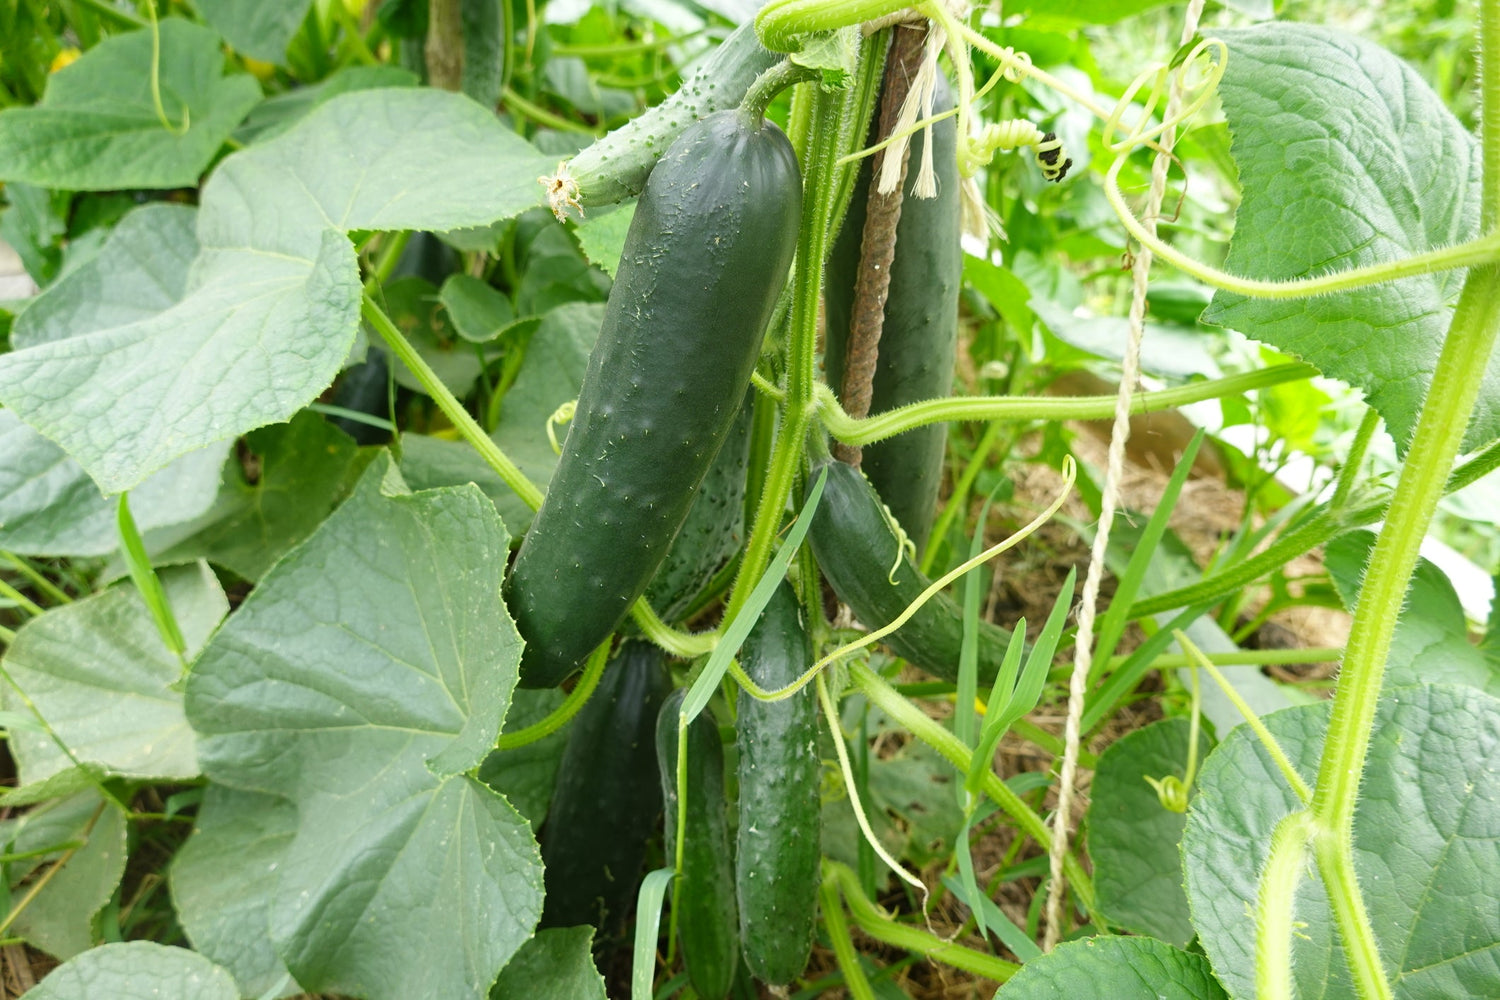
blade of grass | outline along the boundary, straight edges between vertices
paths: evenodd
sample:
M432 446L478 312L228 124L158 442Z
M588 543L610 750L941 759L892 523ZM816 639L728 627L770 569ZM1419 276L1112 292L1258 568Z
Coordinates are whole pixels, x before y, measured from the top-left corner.
M631 1000L651 1000L660 917L666 889L676 875L671 867L654 870L645 877L639 890L632 962Z
M943 882L965 905L969 906L981 928L982 933L986 922L992 927L998 940L1024 963L1041 956L1042 950L1031 938L1027 937L1025 931L1008 918L990 898L980 893L966 895L966 891L953 876L945 876Z
M123 552L129 573L147 606L165 645L177 657L185 673L187 666L185 641L158 577L154 571L131 513L126 492L120 495L117 514L117 520Z

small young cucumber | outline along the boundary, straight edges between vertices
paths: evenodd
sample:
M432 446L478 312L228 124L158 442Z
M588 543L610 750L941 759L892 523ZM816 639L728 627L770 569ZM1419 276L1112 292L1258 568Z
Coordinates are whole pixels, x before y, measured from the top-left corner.
M609 936L632 911L647 846L663 806L654 763L653 734L660 708L672 686L662 652L647 642L626 642L606 668L595 691L571 723L549 812L540 837L545 873L543 928L592 924Z
M821 767L817 751L817 711L813 689L807 686L788 699L764 703L742 691L737 698L737 733L739 793L736 880L740 909L740 945L747 965L757 978L772 985L785 985L803 971L809 956L816 916L821 851L820 786ZM742 668L761 688L771 690L791 684L812 664L812 649L793 590L785 581L777 588L740 652Z
M904 553L897 559L900 543L893 533L878 494L859 470L837 460L822 465L828 472L824 492L808 534L814 556L833 589L861 622L871 627L882 626L898 617L931 583ZM957 683L963 629L961 609L949 596L939 593L924 604L910 620L883 640L898 655L944 680ZM979 622L977 674L982 684L993 680L1002 662L1011 634L983 619Z
M699 715L687 728L687 799L681 882L673 894L682 903L676 919L685 965L694 989L703 1000L725 1000L733 984L738 960L738 921L724 789L723 753L717 726L706 712ZM674 860L678 802L677 789L678 718L687 690L681 687L667 698L657 721L656 752L664 802L667 862Z
M956 158L956 118L949 117L930 127L938 194L930 199L904 196L898 226L870 409L872 415L919 401L950 395L958 336L959 295L962 279L960 182ZM924 550L940 492L948 426L939 422L864 447L861 467L920 554ZM827 380L837 393L841 390L855 281L858 273L871 169L868 157L862 167L846 219L829 260L825 285L826 341L824 362ZM923 159L927 131L912 139L909 180ZM940 113L952 107L951 93L940 75L933 112Z
M508 604L526 644L520 669L523 687L556 686L616 628L657 571L737 413L795 249L801 206L801 176L791 144L774 124L736 109L715 113L685 129L652 173L629 228L616 278L558 464L507 581Z
M660 103L591 145L561 166L557 175L544 179L553 211L561 218L568 207L583 209L611 205L641 193L656 162L684 129L714 113L738 106L758 76L783 58L761 46L752 24L747 23L736 29L693 70L679 89Z

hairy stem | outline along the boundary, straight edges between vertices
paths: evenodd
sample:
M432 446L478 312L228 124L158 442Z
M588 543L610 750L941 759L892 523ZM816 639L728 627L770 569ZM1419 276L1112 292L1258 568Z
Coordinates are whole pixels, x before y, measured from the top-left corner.
M1015 397L962 397L930 400L899 407L859 421L849 417L829 388L821 385L816 396L819 416L835 439L849 444L868 445L918 427L940 422L1005 420L1022 421L1102 420L1112 418L1116 402L1116 395L1035 398ZM1301 363L1277 366L1153 392L1138 393L1132 397L1131 410L1133 414L1149 413L1309 378L1318 373L1313 367Z

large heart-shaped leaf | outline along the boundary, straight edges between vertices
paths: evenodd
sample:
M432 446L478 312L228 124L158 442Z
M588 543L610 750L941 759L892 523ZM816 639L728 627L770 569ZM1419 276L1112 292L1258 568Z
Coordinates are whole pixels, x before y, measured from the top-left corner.
M1064 944L1053 951L1029 962L995 994L996 1000L1080 1000L1085 997L1113 1000L1224 1000L1225 994L1202 955L1187 953L1151 938L1098 936Z
M454 229L496 221L539 201L541 189L535 180L548 161L480 106L460 96L427 89L385 89L345 94L317 108L290 131L227 158L203 187L196 230L201 248L182 296L160 312L129 323L70 327L65 337L0 356L0 401L63 448L107 491L127 489L181 454L291 416L330 383L354 343L361 284L348 230Z
M197 813L194 833L179 850L171 867L170 888L178 918L197 949L232 973L244 996L261 997L270 989L282 995L301 993L269 939L269 914L278 867L297 830L297 809L287 800L264 794L240 791L210 784Z
M1293 278L1395 259L1470 239L1478 232L1482 183L1477 142L1415 71L1378 45L1324 27L1280 22L1218 33L1231 51L1220 89L1243 191L1226 269L1258 279ZM1402 447L1410 439L1465 272L1450 271L1313 299L1264 300L1218 292L1204 318L1272 344L1365 391ZM1500 436L1500 357L1492 358L1467 437L1468 449Z
M225 60L216 34L208 29L174 17L160 22L159 85L164 123L152 96L153 39L148 29L109 37L50 79L43 99L34 106L0 111L0 179L76 191L192 187L237 123L261 98L259 85L247 74L224 76Z
M37 986L24 994L24 1000L99 1000L105 996L115 1000L157 1000L169 996L175 1000L238 1000L239 994L229 974L202 956L182 948L168 947L145 941L133 941L107 945L89 950L55 969Z
M1500 996L1500 770L1500 701L1469 687L1436 685L1393 689L1380 701L1355 820L1355 867L1395 999ZM1257 885L1274 827L1298 802L1248 727L1239 727L1212 753L1202 769L1183 841L1188 896L1200 941L1232 998L1253 999ZM1298 997L1349 1000L1357 997L1333 926L1327 896L1314 870L1303 880L1296 895L1292 969ZM1293 763L1309 782L1315 777L1327 727L1328 703L1275 712L1264 720Z
M279 561L208 645L188 681L187 703L205 773L228 786L280 795L296 805L300 824L280 866L270 916L271 940L303 988L381 998L482 999L505 962L531 934L541 910L540 855L526 822L499 794L467 775L495 744L517 677L521 641L499 597L508 537L490 501L474 485L410 494L386 454L366 471L351 497L306 542Z
M186 721L180 687L183 665L166 647L146 605L133 585L125 584L51 611L21 627L4 660L8 675L25 700L8 690L4 705L12 711L25 712L33 706L55 735L18 729L9 735L23 783L40 782L81 762L103 773L139 778L186 779L198 776L194 737ZM195 654L228 611L226 597L207 565L200 564L169 569L162 574L162 583L191 655Z

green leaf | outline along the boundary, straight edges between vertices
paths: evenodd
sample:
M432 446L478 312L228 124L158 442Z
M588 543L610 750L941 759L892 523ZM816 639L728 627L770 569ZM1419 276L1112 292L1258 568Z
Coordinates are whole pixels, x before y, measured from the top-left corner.
M318 83L293 89L268 98L253 108L233 134L233 138L243 145L266 141L288 130L315 108L342 94L362 90L419 86L421 81L415 74L396 66L376 65L372 66L350 66L339 70Z
M175 17L160 22L160 96L170 129L161 120L151 94L152 36L148 29L110 37L50 78L43 98L36 106L0 111L0 179L76 191L192 187L239 120L261 99L259 84L247 74L224 76L225 61L215 32Z
M103 996L114 1000L158 1000L169 995L174 1000L238 1000L239 994L230 975L204 957L186 949L162 946L145 940L123 943L112 943L86 952L58 967L40 984L24 994L25 1000L97 1000Z
M840 89L846 86L855 66L859 45L858 28L850 27L840 30L816 33L806 37L800 50L789 57L795 64L818 72L820 85L826 89Z
M128 213L111 231L95 257L65 275L35 298L16 321L12 336L13 347L20 349L68 338L80 330L92 330L124 325L151 317L178 302L186 291L190 266L201 250L196 237L197 208L166 203L151 203Z
M1380 701L1354 823L1355 868L1395 999L1500 996L1500 774L1493 763L1500 758L1500 701L1462 686L1424 686L1393 689ZM1239 727L1212 753L1202 768L1183 843L1189 901L1201 944L1232 997L1254 997L1255 900L1274 825L1299 804L1248 727ZM1323 885L1312 868L1296 893L1293 969L1297 995L1334 1000L1357 997L1337 939ZM1274 713L1264 720L1301 774L1311 781L1316 774L1329 714L1328 702Z
M197 813L194 833L178 851L170 871L171 896L180 922L196 949L231 972L243 996L259 997L276 988L278 997L300 992L272 945L268 931L276 871L297 830L297 811L291 803L275 796L239 791L210 783Z
M1093 783L1087 819L1089 857L1093 862L1099 909L1111 921L1131 931L1155 937L1182 948L1195 937L1182 884L1183 876L1179 847L1187 815L1166 810L1145 778L1182 777L1186 765L1190 727L1187 719L1167 719L1126 735L1107 748L1100 758ZM1200 756L1209 751L1213 743L1206 734L1200 734Z
M1150 938L1098 936L1063 944L1043 957L1030 961L995 994L996 1000L1077 1000L1088 996L1114 1000L1224 1000L1225 994L1202 955L1187 953Z
M575 231L581 248L586 258L614 279L637 202L632 200L622 205L593 212L577 222Z
M1400 258L1469 239L1477 234L1482 180L1477 142L1414 70L1377 45L1322 27L1281 22L1218 33L1231 50L1220 93L1233 137L1232 148L1244 192L1225 269L1254 278L1291 278ZM1465 272L1449 271L1312 299L1254 300L1219 291L1203 318L1276 346L1363 390L1402 448L1410 439ZM1469 450L1500 435L1500 357L1491 360L1466 441Z
M516 319L511 301L502 293L484 281L465 274L452 274L444 282L438 297L458 335L471 343L482 344L493 340Z
M1422 683L1463 683L1500 697L1500 649L1470 643L1466 615L1458 593L1444 571L1423 557L1414 572L1392 640L1384 683L1388 687ZM1352 612L1376 536L1373 532L1362 530L1343 534L1325 547L1325 565L1346 608Z
M531 934L541 910L540 852L524 819L494 791L467 775L493 747L517 677L521 641L498 596L509 538L492 505L474 485L410 494L386 454L366 470L353 494L307 541L280 560L211 641L188 680L187 703L205 773L222 784L286 797L298 807L298 831L279 868L270 919L272 941L294 976L307 990L386 998L448 1000L484 997L500 968Z
M0 400L72 455L105 490L126 490L181 454L288 417L317 396L332 380L350 350L358 323L360 282L348 230L447 229L495 221L535 203L542 192L535 178L547 161L483 109L460 96L427 89L390 89L349 93L323 104L285 134L227 157L203 188L198 219L199 254L186 293L168 309L128 324L72 328L65 338L0 356Z
M306 16L311 0L198 0L198 12L235 50L260 61L279 65L283 64L287 46Z
M20 817L8 850L19 853L58 846L56 850L7 866L13 892L26 889L21 879L60 859L67 848L59 846L84 842L21 912L10 929L36 947L63 960L86 950L94 945L93 918L114 895L126 868L126 822L122 811L92 790L73 797L43 805Z
M9 410L0 410L0 452L6 459L0 466L0 548L20 554L39 556L100 556L115 552L120 544L116 523L116 502L103 496L79 465ZM142 530L178 524L202 515L214 503L228 442L220 442L183 456L149 477L132 492L132 509Z
M39 782L80 763L94 765L105 773L135 778L186 779L198 776L194 736L185 719L180 688L182 664L165 646L137 589L128 583L50 611L20 628L4 662L11 679L74 756L68 757L49 734L24 731L12 732L11 743L23 783ZM228 611L227 600L208 566L200 564L164 570L160 577L168 600L183 631L190 657L200 648ZM15 712L26 708L13 692L7 691L4 704Z
M350 489L361 468L359 451L352 439L314 412L302 411L288 423L259 429L244 438L243 458L235 455L225 470L225 483L212 509L196 521L160 531L146 539L156 565L203 559L228 569L246 580L257 581L283 554L308 537ZM253 481L246 477L246 462L258 471ZM136 492L132 492L132 508L137 506Z
M540 932L524 945L502 972L490 995L493 1000L509 1000L520 997L536 1000L607 1000L604 981L595 967L591 952L593 929L587 926L549 929Z

